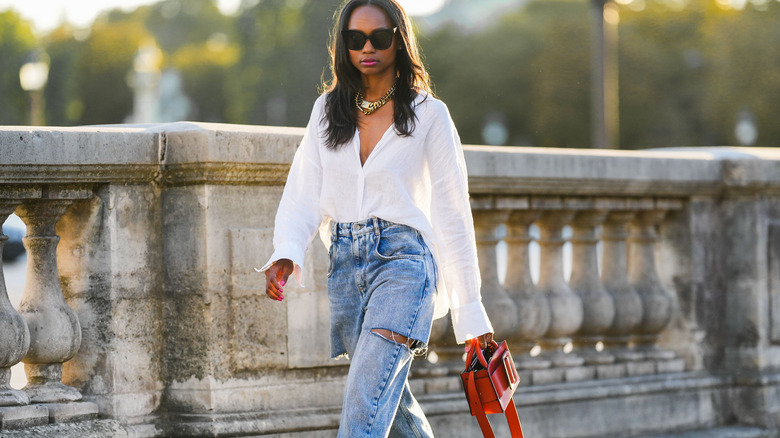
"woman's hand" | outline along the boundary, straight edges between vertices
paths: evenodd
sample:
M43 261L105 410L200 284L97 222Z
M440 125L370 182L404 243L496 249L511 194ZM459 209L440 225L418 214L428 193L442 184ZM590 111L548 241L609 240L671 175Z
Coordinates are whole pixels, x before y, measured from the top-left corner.
M283 287L286 283L290 274L292 274L294 270L294 265L292 261L288 259L280 259L273 263L269 269L265 271L266 277L266 293L270 299L281 301L284 299L283 292Z
M480 348L484 349L493 342L493 333L489 332L484 334L477 337L478 343L479 341Z

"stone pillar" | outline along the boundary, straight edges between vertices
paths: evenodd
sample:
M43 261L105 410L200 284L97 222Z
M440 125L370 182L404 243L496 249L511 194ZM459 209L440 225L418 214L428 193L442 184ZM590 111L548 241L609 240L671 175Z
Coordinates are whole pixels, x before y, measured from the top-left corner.
M572 224L573 231L572 244L572 274L569 284L573 291L583 300L583 323L574 339L574 345L576 354L584 358L587 364L599 364L614 363L615 357L604 351L600 352L596 350L596 344L602 340L604 332L609 329L614 319L615 313L614 301L603 285L599 276L597 247L598 241L597 228L604 220L607 212L599 211L583 211L576 215Z
M628 278L626 240L628 236L626 229L627 224L634 218L635 213L628 211L615 211L609 213L602 227L602 283L614 300L615 315L611 325L605 334L604 341L605 349L615 356L618 361L632 361L641 360L643 356L630 348L631 335L642 320L642 302L639 294L635 291Z
M667 212L660 210L650 210L639 213L630 226L629 247L629 280L641 298L643 310L642 321L635 332L633 340L638 350L642 352L647 359L671 359L676 356L672 351L659 349L657 343L660 333L671 322L673 299L662 286L658 277L655 260L655 246L657 240L656 226L660 224Z
M443 317L435 320L434 319L429 340L429 351L426 360L415 360L413 363L413 376L438 376L450 374L456 375L463 371L463 363L464 347L457 344L452 327L451 315L449 313Z
M562 248L565 242L562 236L563 227L570 222L574 213L570 211L557 210L543 213L538 224L541 232L539 243L541 247L540 264L541 268L538 289L547 296L551 312L551 323L540 343L545 358L550 360L554 367L581 365L584 361L581 357L563 352L563 347L571 341L571 337L581 326L583 319L583 309L582 300L571 289L564 279L563 268L563 255Z
M11 305L6 289L2 266L2 257L0 257L0 407L25 405L29 404L29 398L25 392L16 390L10 387L11 367L19 362L27 352L30 344L30 337L27 325L22 317ZM18 202L0 201L0 255L8 237L2 233L2 224L17 206Z
M30 348L23 360L29 384L24 389L30 397L31 401L37 403L54 403L76 401L82 398L79 391L62 383L62 364L77 354L81 341L81 329L77 316L65 302L59 280L56 249L59 241L55 231L55 224L71 203L71 200L40 200L23 204L17 209L17 213L27 226L27 235L23 240L28 253L27 276L24 293L19 311L27 322L30 332Z
M473 213L478 260L480 269L482 302L490 319L498 339L504 338L513 332L517 324L517 307L499 282L497 264L497 249L498 239L496 235L497 227L505 222L508 217L508 211L498 210L474 210Z
M549 328L551 317L550 307L547 298L537 288L532 279L530 267L529 246L532 240L529 230L531 225L539 216L541 212L526 210L515 210L510 214L507 226L507 232L505 240L507 245L507 270L505 282L505 289L517 308L518 322L517 327L512 335L508 337L513 350L518 352L513 354L517 367L525 369L533 369L546 368L550 367L550 362L539 357L532 357L528 353Z

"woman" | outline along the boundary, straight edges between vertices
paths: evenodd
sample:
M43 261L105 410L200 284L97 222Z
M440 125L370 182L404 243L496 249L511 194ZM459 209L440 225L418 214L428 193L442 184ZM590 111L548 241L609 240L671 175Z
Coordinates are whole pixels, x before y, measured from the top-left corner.
M305 250L318 227L329 251L328 290L331 314L331 346L333 358L345 355L351 358L338 437L409 437L432 436L432 430L409 388L407 378L413 356L426 352L432 321L450 310L458 343L477 337L484 346L492 339L492 328L481 302L479 275L464 156L458 135L445 105L432 96L428 75L422 64L408 17L395 0L350 0L343 5L332 36L331 55L332 82L316 102L306 132L293 161L275 221L274 253L266 266L266 294L281 302L288 277L294 273L300 283Z

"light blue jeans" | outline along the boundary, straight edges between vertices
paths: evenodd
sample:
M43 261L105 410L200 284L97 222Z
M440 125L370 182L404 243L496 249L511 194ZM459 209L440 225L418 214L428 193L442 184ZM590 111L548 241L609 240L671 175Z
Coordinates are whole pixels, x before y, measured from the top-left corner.
M410 227L375 218L361 222L332 224L328 286L331 316L331 351L333 358L348 354L351 360L346 386L338 438L371 437L433 437L432 431L419 405L412 394L407 380L413 357L425 353L431 330L436 284L436 267L431 253L418 231ZM376 333L375 329L385 330L409 339L409 345Z

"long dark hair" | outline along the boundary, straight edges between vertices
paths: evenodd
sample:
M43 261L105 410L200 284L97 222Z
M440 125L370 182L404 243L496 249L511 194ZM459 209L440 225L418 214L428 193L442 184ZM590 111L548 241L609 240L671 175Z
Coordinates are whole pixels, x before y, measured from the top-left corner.
M394 0L347 0L342 6L331 36L330 53L331 81L323 86L327 94L324 119L327 123L327 131L326 145L329 149L334 150L347 143L354 135L358 120L357 109L354 105L355 94L363 88L361 74L351 61L340 31L347 29L350 17L357 7L365 5L377 6L383 10L397 29L396 36L401 47L396 56L397 85L394 97L394 125L398 135L409 136L414 131L416 122L413 103L419 93L433 94L428 73L421 60L420 51L409 18L401 6Z

